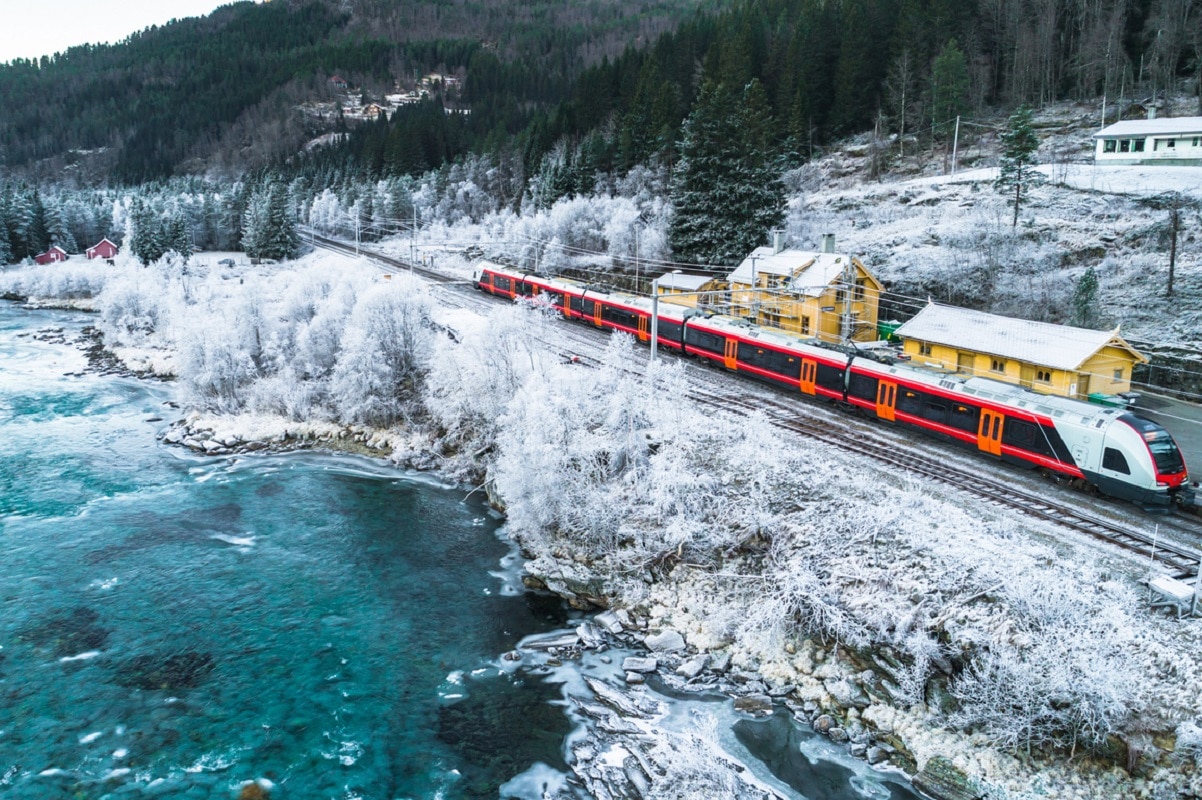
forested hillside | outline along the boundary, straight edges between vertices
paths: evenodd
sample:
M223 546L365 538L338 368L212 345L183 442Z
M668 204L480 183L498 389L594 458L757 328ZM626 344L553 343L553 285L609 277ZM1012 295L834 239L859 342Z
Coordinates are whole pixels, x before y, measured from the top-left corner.
M202 174L218 166L225 175L286 160L314 135L339 128L339 119L314 119L296 111L303 101L332 98L327 78L337 72L365 91L389 91L396 81L436 68L467 70L474 113L471 130L514 135L524 127L533 108L567 98L574 77L588 65L670 28L697 0L651 0L632 6L604 2L520 3L505 0L468 4L367 0L357 3L312 0L292 3L234 3L211 14L146 29L115 45L72 47L37 60L20 59L0 66L0 171L53 181L69 177L89 183L111 179L130 184L177 174ZM458 149L439 154L454 158Z

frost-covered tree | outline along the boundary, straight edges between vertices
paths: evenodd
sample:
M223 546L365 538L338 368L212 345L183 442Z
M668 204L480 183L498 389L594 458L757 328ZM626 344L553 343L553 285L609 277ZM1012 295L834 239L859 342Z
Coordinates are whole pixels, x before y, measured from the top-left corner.
M1009 118L1006 130L1001 135L1003 151L1001 157L999 174L994 187L1001 192L1013 191L1014 195L1013 199L1014 209L1012 226L1016 228L1023 196L1038 178L1038 174L1035 169L1035 156L1039 143L1033 129L1033 113L1030 107L1023 105Z
M79 251L76 239L67 222L62 206L56 200L48 200L45 205L45 211L46 227L50 245L59 247L68 253L74 253Z
M342 419L369 424L387 425L402 417L407 406L418 401L421 381L428 359L433 336L430 301L421 281L401 274L393 280L382 282L368 289L357 303L347 323L344 345L334 369L331 381L331 395Z
M669 238L677 259L708 264L733 264L742 260L748 252L766 240L770 230L780 225L784 218L784 192L771 133L770 116L762 87L754 79L738 94L723 84L707 84L702 90L696 108L685 121L671 193L675 211Z
M299 252L300 243L289 187L278 181L272 181L251 196L243 217L243 248L249 257L282 260L294 258Z
M1097 275L1093 267L1089 267L1083 275L1077 281L1072 300L1073 306L1073 324L1080 327L1090 328L1096 323L1098 310L1097 306L1098 284Z
M7 265L13 261L13 255L7 227L2 217L0 217L0 265Z

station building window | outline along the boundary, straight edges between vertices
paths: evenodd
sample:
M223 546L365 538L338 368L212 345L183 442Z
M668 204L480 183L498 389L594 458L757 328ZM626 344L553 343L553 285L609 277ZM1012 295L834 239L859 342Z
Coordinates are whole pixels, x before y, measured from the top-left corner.
M1115 368L1113 372L1113 382L1121 382L1123 379L1123 368Z
M1035 380L1040 383L1051 384L1051 370L1041 370L1036 370L1036 375Z
M1112 139L1108 140L1105 140L1103 144L1103 151L1106 153L1113 153L1117 151L1117 141Z
M932 353L932 347L931 343L927 342L919 342L919 355L924 356L930 356Z
M1004 373L1006 370L1006 361L1002 359L993 358L995 359L991 359L991 371L997 373Z
M811 333L810 328L810 317L805 315L801 316L801 333L804 335L808 335Z

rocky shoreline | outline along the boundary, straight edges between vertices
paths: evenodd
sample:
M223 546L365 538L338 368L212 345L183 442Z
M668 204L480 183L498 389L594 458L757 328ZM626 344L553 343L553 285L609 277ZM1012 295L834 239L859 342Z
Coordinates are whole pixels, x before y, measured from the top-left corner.
M529 590L555 593L575 608L596 613L574 631L524 643L523 648L504 656L511 661L523 661L523 651L541 654L541 662L554 667L581 657L582 653L622 649L642 654L622 657L620 679L587 679L590 696L571 699L587 724L588 736L571 746L573 772L592 796L600 798L644 798L658 795L657 784L674 780L669 754L687 745L656 735L653 721L664 713L663 703L643 691L648 680L655 680L668 690L688 694L720 694L730 699L735 710L752 716L767 715L780 707L869 765L894 768L912 777L913 785L937 800L973 800L985 794L947 759L931 759L921 772L900 738L863 720L862 712L889 700L889 678L866 669L853 678L831 678L820 682L821 692L760 674L729 648L711 649L690 645L683 634L651 616L622 608L607 608L608 600L546 573L541 575L528 571L522 580ZM161 441L209 456L320 449L386 458L411 469L436 470L437 456L417 448L403 452L396 434L365 427L317 423L290 423L281 419L235 419L192 413L170 425L158 435ZM780 795L748 778L745 767L716 752L710 760L724 782L738 787L737 797L780 799ZM808 640L801 645L818 664L827 659L827 651ZM686 744L694 750L703 744L700 740Z

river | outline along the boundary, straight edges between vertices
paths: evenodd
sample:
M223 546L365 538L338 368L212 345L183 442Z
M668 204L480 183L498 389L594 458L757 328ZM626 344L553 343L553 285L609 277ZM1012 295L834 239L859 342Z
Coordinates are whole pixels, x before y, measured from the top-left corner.
M11 800L148 797L230 800L256 780L275 797L340 799L537 797L546 785L563 787L565 742L576 725L564 696L574 669L595 669L599 662L555 670L507 669L498 658L526 636L574 624L560 603L521 591L519 557L480 498L365 458L311 453L210 458L160 444L155 435L179 415L170 384L95 373L76 343L88 316L0 303L0 592L0 795ZM777 725L765 740L719 701L729 747L756 770L788 797L912 797L900 781L874 772L794 724ZM665 725L686 724L698 701L679 698Z

